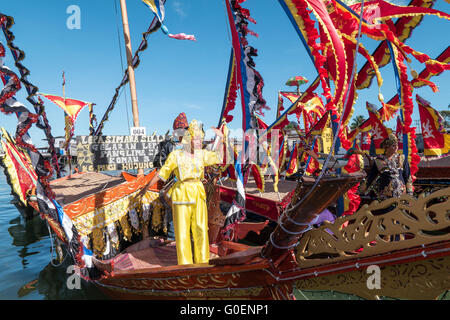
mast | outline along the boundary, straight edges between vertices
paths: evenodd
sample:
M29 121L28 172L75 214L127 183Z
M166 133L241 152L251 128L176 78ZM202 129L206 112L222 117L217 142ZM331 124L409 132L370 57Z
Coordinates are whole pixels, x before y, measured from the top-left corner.
M65 128L65 132L66 138L67 140L65 145L66 157L69 163L69 177L71 176L72 172L72 168L70 150L71 139L69 134L68 133L71 129L71 124L67 113L64 111ZM66 104L65 87L65 72L63 71L62 75L63 81L62 85L63 97L64 104Z
M128 75L130 87L131 100L132 104L133 123L136 128L140 126L139 118L139 114L137 100L134 69L132 63L132 50L128 19L126 3L126 0L120 0L121 10L122 16L123 30L125 43L127 60L128 68ZM143 169L139 169L138 172L139 175L143 174Z

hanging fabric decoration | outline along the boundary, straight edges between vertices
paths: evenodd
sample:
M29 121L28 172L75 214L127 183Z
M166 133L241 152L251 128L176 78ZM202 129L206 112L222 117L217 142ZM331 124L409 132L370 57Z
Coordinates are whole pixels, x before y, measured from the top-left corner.
M263 110L269 109L262 95L262 91L264 84L263 78L255 68L255 64L253 57L257 56L257 50L249 45L246 37L249 33L255 36L258 35L248 29L248 22L257 23L250 16L249 10L243 8L239 5L246 0L226 0L226 7L232 38L232 45L234 57L234 62L236 70L236 81L240 89L240 94L242 109L242 127L244 134L243 149L236 159L234 167L236 171L237 182L237 189L236 196L231 207L226 216L224 227L222 231L225 239L232 239L231 231L237 223L245 219L245 178L250 173L250 169L245 161L244 156L247 152L248 143L247 138L253 136L245 134L248 130L257 129L256 113L263 114Z
M171 38L177 39L180 40L187 40L196 41L196 40L195 36L191 35L187 35L184 33L176 34L174 35L169 33L167 27L163 24L165 16L165 9L164 7L166 0L142 0L150 9L155 15L159 21L160 22L162 31Z
M15 62L15 65L18 69L21 76L19 80L24 86L28 94L27 100L33 105L35 112L39 117L36 126L44 131L49 148L48 150L51 156L51 160L54 170L56 170L57 177L60 177L60 170L56 153L55 145L55 140L51 132L51 127L48 121L43 102L38 98L37 102L35 98L35 93L38 92L38 88L31 83L28 79L30 72L21 62L25 57L25 53L13 44L15 37L10 29L14 24L14 18L0 14L0 26L6 39L8 48L9 48ZM0 54L0 60L5 54L4 46L1 46L3 53ZM6 83L5 79L2 76L4 86Z
M4 154L0 161L0 163L4 168L8 183L9 183L12 189L12 194L16 197L23 208L27 208L27 197L36 186L37 180L38 178L31 164L31 161L27 155L18 147L13 139L4 128L1 128L2 132L1 146Z
M344 211L341 216L346 216L354 214L358 209L361 203L361 199L358 193L358 190L360 183L357 183L345 193L343 197L344 201ZM346 158L348 159L347 164L343 167L342 172L344 174L348 174L360 171L364 169L364 163L363 158L360 154L352 152L353 153L347 153Z
M237 95L238 85L237 81L236 68L236 64L235 55L232 48L231 50L229 68L226 85L223 104L220 117L219 116L219 121L218 128L222 123L224 121L229 124L233 120L233 116L229 114L235 107Z
M32 167L37 176L35 188L36 198L36 208L41 214L41 218L47 221L50 227L53 229L60 240L67 244L69 252L76 264L80 266L81 275L86 278L94 275L88 273L91 271L86 266L84 258L85 252L82 246L80 237L75 227L67 227L66 221L60 220L60 215L58 211L63 210L54 199L54 195L50 187L49 181L53 174L53 169L49 161L44 158L32 143L28 133L29 127L38 121L38 115L32 113L24 106L12 98L21 87L19 79L17 75L3 65L3 61L0 56L0 75L2 79L6 79L6 84L0 93L0 111L6 114L14 113L18 115L18 121L16 133L14 140L17 146L24 149L28 152ZM0 49L0 53L5 51ZM42 102L38 105L42 106ZM0 43L2 49L3 47Z
M429 81L432 76L436 76L442 73L443 70L436 70L434 73L426 68L421 72L419 73L417 78L413 79L411 82L412 86L416 88L422 87L426 85L430 87L434 93L438 91L437 87L433 82ZM446 64L450 63L450 46L448 46L435 60Z

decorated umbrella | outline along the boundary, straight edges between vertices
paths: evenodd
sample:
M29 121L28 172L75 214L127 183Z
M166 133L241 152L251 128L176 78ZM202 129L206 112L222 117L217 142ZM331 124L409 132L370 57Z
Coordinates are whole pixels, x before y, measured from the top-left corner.
M287 80L286 85L291 86L295 86L297 87L297 91L299 91L299 86L308 82L309 81L305 78L301 76L294 76L296 77L292 77Z

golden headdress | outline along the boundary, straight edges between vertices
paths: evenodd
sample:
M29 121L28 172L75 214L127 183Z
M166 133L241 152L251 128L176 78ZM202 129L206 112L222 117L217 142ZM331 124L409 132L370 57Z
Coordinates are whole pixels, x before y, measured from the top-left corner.
M183 143L190 143L191 139L194 138L200 138L202 141L204 137L204 133L200 124L199 124L196 119L192 120L183 138Z

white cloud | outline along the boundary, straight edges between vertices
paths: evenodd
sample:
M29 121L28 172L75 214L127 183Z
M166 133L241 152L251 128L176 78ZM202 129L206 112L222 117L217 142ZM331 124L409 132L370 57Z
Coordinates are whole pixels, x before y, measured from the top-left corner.
M184 104L187 108L192 109L198 110L202 110L203 108L199 105L192 103L187 103L185 104Z
M187 15L187 13L185 12L183 7L180 1L174 1L173 4L174 9L177 14L182 17L186 17Z

